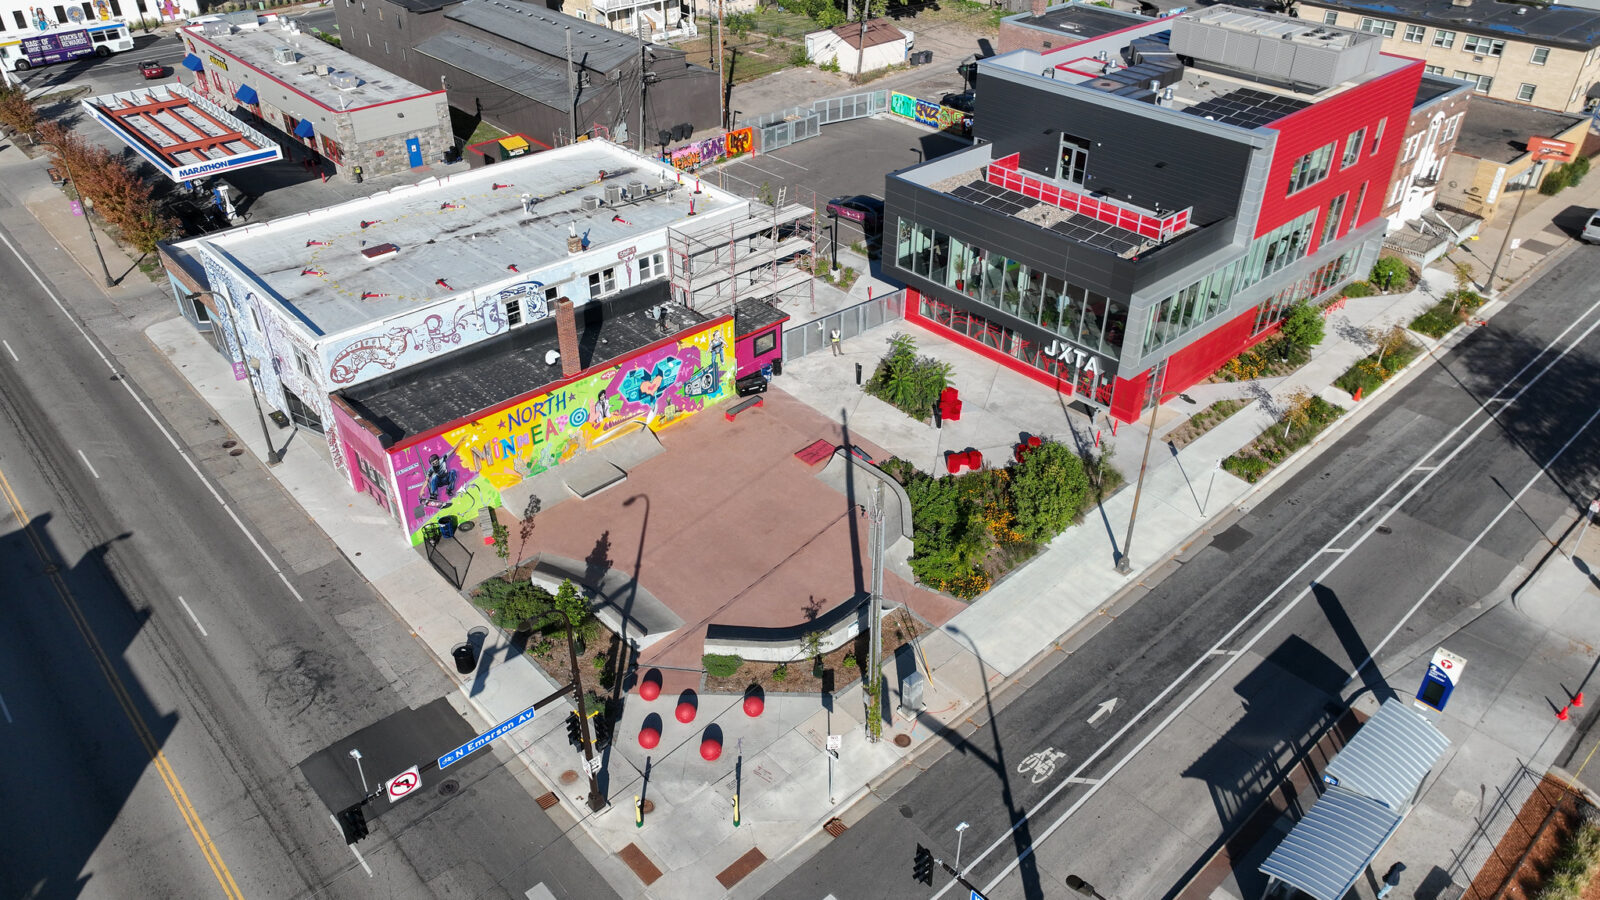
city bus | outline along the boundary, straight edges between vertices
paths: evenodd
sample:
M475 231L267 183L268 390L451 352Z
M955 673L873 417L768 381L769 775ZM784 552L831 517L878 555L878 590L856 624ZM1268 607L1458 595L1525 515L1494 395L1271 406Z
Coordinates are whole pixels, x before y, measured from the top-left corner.
M114 13L121 12L118 0L85 0L79 4L46 6L28 5L20 0L0 0L0 67L8 71L24 71L42 65L68 61L90 55L104 56L133 49L133 40L128 24Z

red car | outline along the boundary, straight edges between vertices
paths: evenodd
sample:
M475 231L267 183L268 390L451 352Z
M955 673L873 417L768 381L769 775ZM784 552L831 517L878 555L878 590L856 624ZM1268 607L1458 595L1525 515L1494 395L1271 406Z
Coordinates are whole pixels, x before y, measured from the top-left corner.
M166 76L168 69L164 64L156 61L145 61L138 64L142 75L146 80L160 79Z

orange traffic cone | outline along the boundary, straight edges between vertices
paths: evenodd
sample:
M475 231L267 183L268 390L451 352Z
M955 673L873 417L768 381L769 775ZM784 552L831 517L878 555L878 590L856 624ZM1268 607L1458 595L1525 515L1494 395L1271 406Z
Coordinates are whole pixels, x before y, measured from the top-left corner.
M1563 721L1569 720L1568 707L1564 706L1558 711L1557 716L1558 720Z
M1582 708L1584 705L1584 696L1582 691L1579 691L1572 700L1571 706L1577 708Z
M1362 399L1363 391L1362 387L1359 385L1353 395L1353 400L1358 402Z

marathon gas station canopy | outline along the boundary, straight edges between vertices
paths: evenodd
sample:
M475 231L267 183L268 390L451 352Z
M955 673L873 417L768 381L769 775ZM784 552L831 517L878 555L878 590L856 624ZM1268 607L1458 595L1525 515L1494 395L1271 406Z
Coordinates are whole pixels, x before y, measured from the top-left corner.
M174 182L181 182L279 160L283 150L271 139L181 84L163 84L81 100L85 111Z

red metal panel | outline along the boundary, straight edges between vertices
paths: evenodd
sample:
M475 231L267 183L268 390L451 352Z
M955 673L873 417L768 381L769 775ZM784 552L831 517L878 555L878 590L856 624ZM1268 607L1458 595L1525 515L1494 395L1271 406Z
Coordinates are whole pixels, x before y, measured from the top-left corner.
M1131 423L1137 420L1142 413L1143 401L1147 394L1150 372L1147 370L1130 379L1117 377L1114 382L1109 412L1112 417L1126 423Z
M1349 213L1362 183L1369 182L1368 195L1387 196L1399 151L1423 71L1422 61L1412 59L1411 64L1280 119L1270 126L1278 135L1255 236L1263 235L1312 209L1326 209L1332 198L1350 191ZM1287 190L1291 167L1299 157L1331 142L1336 143L1329 175L1320 182L1289 197ZM1348 169L1340 169L1346 139L1353 131L1366 127L1360 159ZM1377 153L1370 152L1380 119L1387 121ZM1364 204L1375 212L1339 230L1340 234L1377 216L1374 204ZM1319 242L1323 224L1320 216L1313 232L1313 240Z

